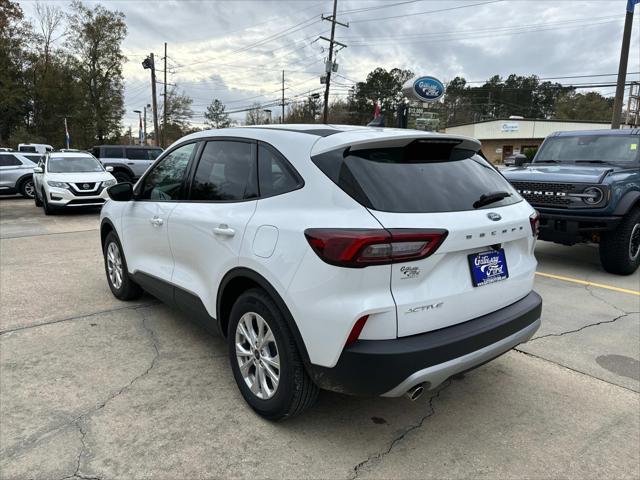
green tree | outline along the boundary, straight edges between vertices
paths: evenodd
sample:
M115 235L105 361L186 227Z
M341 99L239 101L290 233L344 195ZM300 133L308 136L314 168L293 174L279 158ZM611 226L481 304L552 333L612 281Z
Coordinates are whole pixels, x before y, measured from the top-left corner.
M57 46L57 42L62 36L62 23L64 15L61 9L55 5L36 3L36 32L33 38L34 49L31 58L29 74L30 97L33 110L32 133L34 137L45 138L47 142L56 145L65 145L63 116L70 116L72 112L80 110L82 97L77 93L82 90L79 80L75 75L71 56ZM74 133L73 141L75 145L75 132L80 131L71 116L68 120L71 131Z
M285 123L316 123L320 120L320 116L322 112L322 101L319 94L311 94L305 100L294 103L290 106L285 116Z
M541 83L536 75L522 76L511 74L505 80L498 75L489 78L482 86L469 86L464 78L456 77L448 83L444 100L447 124L468 123L488 119L508 117L512 115L519 115L529 118L552 118L555 113L555 105L558 98L571 89L558 83L546 82Z
M381 101L381 109L387 125L392 125L394 116L399 102L404 100L404 96L402 93L402 86L406 81L414 76L412 71L395 68L389 71L382 68L377 68L368 74L365 82L358 82L348 100L352 123L361 124L365 124L372 120L376 101Z
M9 140L9 136L20 126L27 128L29 124L31 108L27 92L27 85L26 72L28 65L28 45L30 38L31 27L24 19L23 11L17 3L10 0L0 0L0 145L5 145Z
M183 92L178 91L177 87L173 86L169 92L167 92L166 109L167 125L164 124L164 116L161 117L160 128L164 135L164 142L166 146L186 134L190 128L190 121L193 115L192 104L194 100ZM163 112L164 105L162 105L160 112Z
M76 136L81 146L88 146L95 141L104 142L106 138L118 136L121 129L121 121L124 114L124 93L122 67L126 59L121 50L121 45L127 33L124 13L117 11L111 11L98 4L92 10L78 0L74 0L71 5L71 12L68 16L67 39L66 45L72 57L71 62L80 86L80 103L72 116L76 125L82 125L83 129L77 131Z
M245 121L246 125L261 125L266 123L267 117L266 113L263 109L264 107L258 103L254 103L251 109L249 109L246 113Z
M613 110L613 98L607 98L596 92L579 93L569 92L561 96L558 100L556 106L556 118L564 120L579 120L602 121L610 121Z
M210 105L208 106L204 116L206 120L205 123L209 126L216 129L229 127L230 123L229 115L225 111L225 105L218 99L214 99Z

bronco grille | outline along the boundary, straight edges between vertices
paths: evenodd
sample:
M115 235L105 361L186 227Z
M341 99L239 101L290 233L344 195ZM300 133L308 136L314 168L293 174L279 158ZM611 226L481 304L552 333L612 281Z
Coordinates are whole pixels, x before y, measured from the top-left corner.
M567 195L574 192L575 187L573 184L561 183L526 182L510 182L518 192L523 197L533 206L548 206L560 208L566 208L573 202Z

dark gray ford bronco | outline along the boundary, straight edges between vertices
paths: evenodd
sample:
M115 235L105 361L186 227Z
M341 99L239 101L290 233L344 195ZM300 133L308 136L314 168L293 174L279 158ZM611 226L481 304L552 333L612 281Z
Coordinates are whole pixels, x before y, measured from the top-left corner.
M640 265L640 129L556 132L546 138L531 163L506 169L501 172L527 201L541 213L539 239L571 245L581 242L594 242L599 244L600 259L603 267L608 272L624 275L632 274Z

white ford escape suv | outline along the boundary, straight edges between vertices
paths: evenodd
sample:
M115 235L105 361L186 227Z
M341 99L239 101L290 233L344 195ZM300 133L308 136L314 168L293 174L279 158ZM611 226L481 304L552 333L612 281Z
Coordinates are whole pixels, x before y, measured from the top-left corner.
M470 138L415 131L358 127L284 125L204 131L182 138L165 151L136 184L125 183L110 187L101 215L101 237L108 283L115 297L125 300L137 297L143 289L186 312L212 330L227 337L232 371L243 397L259 414L274 420L298 414L313 403L320 387L349 394L418 397L424 389L433 389L449 377L489 361L530 338L539 327L542 301L532 289L536 264L533 252L537 231L537 214L492 166L476 154L481 144Z

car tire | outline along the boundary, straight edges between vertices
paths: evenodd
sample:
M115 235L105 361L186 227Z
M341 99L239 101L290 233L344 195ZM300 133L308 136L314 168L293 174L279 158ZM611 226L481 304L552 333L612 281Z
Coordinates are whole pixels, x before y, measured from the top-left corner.
M287 323L284 314L268 294L263 289L253 288L240 295L231 309L228 332L229 357L233 374L242 395L247 403L260 415L267 419L275 421L296 416L313 405L318 397L319 389L313 382L306 371L301 357ZM264 343L260 342L260 337L257 332L262 332ZM250 344L247 334L257 342ZM275 375L277 383L273 381Z
M114 176L118 183L128 183L126 182L132 183L132 177L128 174L126 172L120 171L116 171L111 174Z
M125 257L121 245L117 236L114 232L110 232L105 239L103 252L105 272L109 286L114 296L119 299L124 301L133 300L139 298L143 292L142 288L131 279L129 275Z
M35 196L35 188L34 183L32 178L28 178L21 181L18 187L19 193L24 197L32 200Z
M638 268L640 264L640 207L634 207L622 220L615 230L608 232L604 232L601 236L599 250L601 263L603 267L607 272L621 275L629 275L635 272Z
M37 192L37 191L38 190L34 191L34 198L35 206L38 207L42 207L43 203L42 204L42 200L39 199Z
M42 204L45 215L52 215L56 213L56 209L50 205L47 199L46 194L43 190L42 194L42 198L43 198Z

